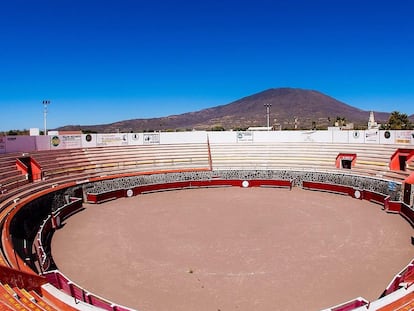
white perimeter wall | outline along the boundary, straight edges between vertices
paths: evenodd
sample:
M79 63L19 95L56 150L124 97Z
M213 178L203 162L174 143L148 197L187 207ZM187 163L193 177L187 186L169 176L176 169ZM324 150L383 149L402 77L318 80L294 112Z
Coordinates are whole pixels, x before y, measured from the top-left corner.
M384 130L371 130L333 131L323 130L325 131L244 131L240 132L236 131L222 131L165 132L143 133L122 133L67 135L31 136L0 136L0 153L31 152L29 151L79 148L133 146L157 144L207 143L208 140L211 143L277 143L286 142L307 143L318 142L316 143L371 144L394 144L403 147L414 148L414 130L402 130L398 131Z
M160 143L163 144L169 144L190 143L207 143L207 132L203 131L195 131L191 132L172 132L160 133Z

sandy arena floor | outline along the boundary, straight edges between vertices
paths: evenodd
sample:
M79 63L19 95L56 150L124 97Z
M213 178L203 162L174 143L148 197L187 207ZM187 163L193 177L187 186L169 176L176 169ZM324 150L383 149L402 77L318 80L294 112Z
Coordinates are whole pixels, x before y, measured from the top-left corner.
M52 243L52 252L60 270L75 282L92 292L121 304L144 311L245 310L318 310L361 296L370 300L376 299L395 275L414 257L414 248L410 242L413 229L401 216L384 213L379 205L329 193L307 191L296 188L292 190L268 188L237 188L236 187L162 192L121 199L98 205L85 204L86 209L67 220L64 228L55 233Z

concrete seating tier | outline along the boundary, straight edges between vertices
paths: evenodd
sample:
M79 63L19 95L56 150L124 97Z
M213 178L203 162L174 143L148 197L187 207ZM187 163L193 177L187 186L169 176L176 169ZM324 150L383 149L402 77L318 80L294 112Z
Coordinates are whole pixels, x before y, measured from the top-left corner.
M5 154L0 156L0 195L5 193L26 183L27 183L26 177L21 172L17 170L16 159L22 154Z
M13 310L45 310L52 311L57 309L53 307L40 296L36 293L36 298L29 292L24 289L17 288L13 288L7 284L0 284L0 293L2 300L5 304L5 305Z
M33 152L29 155L32 157L40 164L43 170L52 170L61 166L61 160L70 159L75 162L76 161L83 162L85 157L82 149L67 149L65 150L41 151Z
M62 310L69 311L73 311L78 310L59 301L53 297L43 295L44 291L40 294L33 290L27 290L23 288L13 287L8 284L4 284L0 283L0 310L19 310L28 311L32 310L39 311L55 311Z
M135 172L144 171L197 168L205 168L209 166L209 158L207 144L175 144L173 145L158 145L114 147L102 147L83 149L78 149L68 150L64 153L58 153L53 157L53 152L37 152L32 154L41 167L43 172L44 179L54 179L59 177L72 175L81 176L97 176L111 174L117 174L125 172Z
M413 159L407 162L407 170L411 172L414 172L414 159Z
M16 158L14 157L12 158L0 158L0 176L10 171L11 170L16 169Z
M393 145L361 144L304 143L216 143L210 145L211 151L211 158L214 169L229 168L277 169L282 168L336 170L336 158L340 153L351 154L356 154L357 158L353 167L354 173L391 179L400 181L405 179L410 173L411 165L407 164L407 171L390 171L389 166L390 159L393 154L400 146ZM31 153L34 159L41 165L44 179L56 179L71 175L80 177L87 176L98 176L128 172L207 167L209 166L209 157L206 144L174 144L172 145L151 145L135 146L103 147L47 151Z
M409 172L400 171L396 172L389 169L390 158L399 146L389 145L349 144L313 143L230 143L220 144L210 144L212 163L213 169L223 169L227 168L244 169L248 168L253 169L278 169L282 168L324 170L332 170L337 171L336 164L336 158L340 153L347 154L356 154L356 164L352 167L353 173L372 176L378 176L400 181L405 179L409 174Z

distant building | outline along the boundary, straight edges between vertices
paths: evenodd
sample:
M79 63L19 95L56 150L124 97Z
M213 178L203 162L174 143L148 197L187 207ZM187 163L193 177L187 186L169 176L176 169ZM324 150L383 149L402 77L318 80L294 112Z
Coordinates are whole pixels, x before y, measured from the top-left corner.
M29 129L30 136L39 136L40 134L40 129L38 128L30 128L30 131Z
M332 126L327 128L329 132L330 131L339 131L342 129L338 126Z
M335 126L329 127L328 128L329 131L333 131L346 130L353 130L354 128L354 123L348 123L345 125L340 126L335 123Z
M60 130L58 131L48 131L48 135L81 135L82 133L82 131L78 130L68 131L64 131Z
M372 111L371 110L368 122L368 129L377 129L381 126L375 121L374 115L374 112Z
M347 123L347 124L342 126L341 129L342 130L353 130L354 128L354 123Z
M270 131L274 130L273 127L269 126L270 127L250 127L246 130L251 131Z

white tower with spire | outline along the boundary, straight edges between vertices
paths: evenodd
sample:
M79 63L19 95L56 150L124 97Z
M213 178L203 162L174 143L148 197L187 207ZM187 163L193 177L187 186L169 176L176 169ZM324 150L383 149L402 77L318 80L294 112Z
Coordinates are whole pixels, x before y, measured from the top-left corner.
M378 129L379 127L379 126L375 120L374 116L374 112L372 111L370 111L370 114L368 122L368 129Z

